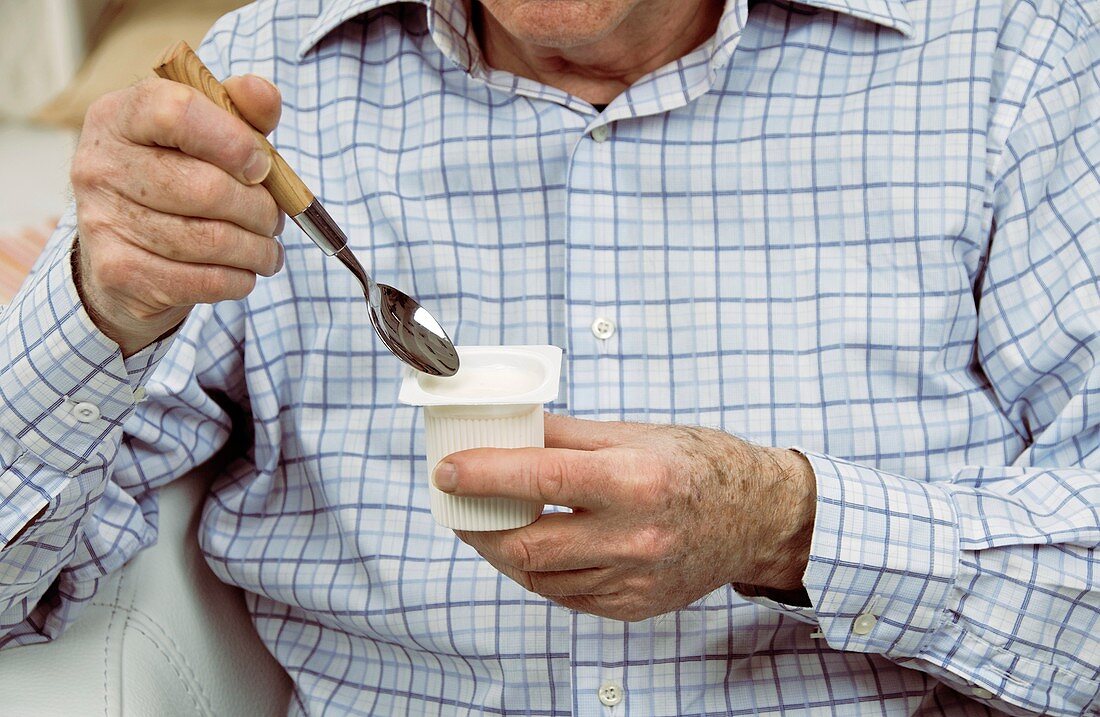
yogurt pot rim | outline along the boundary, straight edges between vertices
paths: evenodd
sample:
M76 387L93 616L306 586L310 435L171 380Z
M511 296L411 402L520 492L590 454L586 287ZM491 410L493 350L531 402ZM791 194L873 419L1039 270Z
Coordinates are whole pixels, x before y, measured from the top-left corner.
M518 404L541 404L554 400L558 393L561 367L562 351L559 347L547 345L512 345L508 346L456 346L460 361L460 368L453 377L436 377L406 367L398 398L401 403L417 406L484 406ZM523 386L514 393L497 393L488 396L466 395L455 395L463 379L498 367L527 375Z

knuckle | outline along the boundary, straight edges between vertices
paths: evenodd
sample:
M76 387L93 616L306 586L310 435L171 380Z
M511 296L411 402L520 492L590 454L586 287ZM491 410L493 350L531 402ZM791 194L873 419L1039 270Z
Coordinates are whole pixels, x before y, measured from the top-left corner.
M198 273L195 278L188 296L188 303L212 302L225 298L227 293L226 280L217 269L211 267Z
M108 288L117 286L120 280L127 276L124 262L113 256L104 257L101 253L95 250L91 244L82 237L81 244L81 259L85 266L87 278L93 278L98 285Z
M651 563L660 562L669 555L671 551L672 541L667 532L654 526L645 526L635 532L631 540L631 548L634 555L644 563Z
M148 111L153 127L163 135L171 134L184 123L195 94L188 88L177 83L170 82L158 83L152 93L152 101Z
M190 182L189 195L190 203L208 215L218 204L231 198L233 190L227 176L217 171L207 171L214 168L203 164L203 171L194 172L194 177Z
M133 285L141 275L139 266L131 252L122 251L110 252L102 252L93 250L89 247L83 247L89 249L86 257L91 274L99 285L106 288L117 290Z
M90 103L85 113L83 128L84 133L93 128L111 125L117 123L119 118L118 108L129 90L117 90L103 94Z
M544 455L532 464L528 480L532 485L534 494L540 496L549 503L553 503L562 495L566 478L566 470L562 461L552 455Z
M87 245L89 241L108 231L112 225L105 212L101 211L97 202L83 201L77 200L78 232L82 238L82 246Z
M659 461L650 461L633 465L631 472L634 484L632 494L634 499L639 507L654 508L665 508L681 488L683 481L677 479L677 472L667 463Z
M101 141L94 131L86 130L79 142L69 169L69 178L76 196L83 192L113 183L115 179L112 162L105 158L106 153L98 147Z
M210 164L203 162L193 162L194 166L188 170L180 169L190 175L189 190L192 198L205 204L210 203L216 198L223 200L230 199L233 189L227 177Z
M74 193L78 193L86 189L96 186L98 180L101 176L100 172L96 171L95 162L81 152L78 152L75 156L69 172L70 181L73 187Z
M109 93L100 96L90 103L86 109L82 126L85 132L91 128L100 126L106 118L110 116L105 110L107 105L111 103L111 95Z
M177 194L181 187L187 187L200 180L196 173L185 173L181 167L177 157L173 153L166 151L157 151L152 153L151 169L146 173L145 180L162 196L172 196Z
M213 259L218 256L226 233L224 225L219 221L197 218L187 218L185 223L187 227L187 235L182 242L169 245L171 253L167 258L178 259L184 258L183 244L188 246L187 254L196 259Z
M148 76L140 79L127 88L122 89L118 91L119 94L128 96L132 98L138 98L138 101L144 101L150 99L166 81L158 77Z
M150 155L154 160L150 162L151 166L145 178L160 197L173 197L176 202L184 204L199 217L206 217L212 214L212 210L225 200L228 189L225 181L215 168L205 163L169 150L157 150Z
M533 570L535 566L534 554L534 548L529 539L522 536L514 536L513 538L505 542L502 547L506 560L515 568L521 571L526 572Z
M231 140L226 142L221 148L227 167L243 172L257 148L257 144L251 132L242 121L235 120L227 115L226 122L226 132L236 134ZM232 120L232 126L228 122Z
M180 305L179 292L175 289L180 283L173 281L148 281L143 289L146 303L155 310Z

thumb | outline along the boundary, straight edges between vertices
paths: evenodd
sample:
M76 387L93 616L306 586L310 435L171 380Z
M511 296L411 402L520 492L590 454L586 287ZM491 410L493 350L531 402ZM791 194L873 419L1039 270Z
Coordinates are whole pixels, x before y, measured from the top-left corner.
M269 81L256 75L230 76L223 84L235 105L247 121L264 135L269 134L277 126L281 113L281 96L279 90Z

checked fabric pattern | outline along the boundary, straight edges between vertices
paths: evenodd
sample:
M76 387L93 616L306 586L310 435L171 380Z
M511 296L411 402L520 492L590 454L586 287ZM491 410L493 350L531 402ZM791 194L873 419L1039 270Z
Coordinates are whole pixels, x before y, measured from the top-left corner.
M221 578L246 590L257 631L295 680L295 715L879 715L1100 714L1100 576L1093 553L1100 538L1100 266L1100 4L1049 0L728 2L715 38L680 60L642 79L602 111L558 90L484 66L463 2L263 1L221 20L201 50L218 76L257 72L281 86L285 111L272 139L334 215L376 277L415 294L462 344L556 344L567 351L562 400L551 409L590 419L702 424L807 453L818 477L818 515L805 585L812 609L722 589L675 613L631 625L566 611L506 580L430 518L420 415L396 401L400 366L373 337L354 279L290 227L283 237L287 267L242 301L198 307L175 335L125 360L79 308L68 262L74 220L64 219L34 275L2 316L0 377L0 643L21 644L56 638L109 572L156 538L156 489L212 455L228 440L235 415L250 429L247 449L211 490L200 531L203 554Z

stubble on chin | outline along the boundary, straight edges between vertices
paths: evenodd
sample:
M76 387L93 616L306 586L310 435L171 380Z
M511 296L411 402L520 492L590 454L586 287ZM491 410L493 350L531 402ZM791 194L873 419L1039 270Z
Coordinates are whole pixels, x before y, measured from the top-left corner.
M634 6L638 4L637 0L476 0L483 6L485 11L511 35L521 42L545 48L567 49L593 44L605 37L619 26Z

